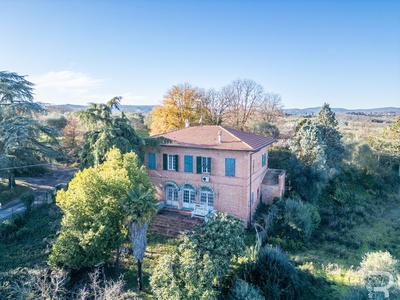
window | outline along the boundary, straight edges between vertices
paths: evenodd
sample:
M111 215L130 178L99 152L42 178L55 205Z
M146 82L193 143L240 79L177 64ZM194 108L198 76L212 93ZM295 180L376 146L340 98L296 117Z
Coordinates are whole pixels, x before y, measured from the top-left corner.
M148 153L148 169L156 169L156 154L154 153Z
M188 172L192 173L193 171L193 156L189 155L185 155L184 158L184 172Z
M235 177L235 158L225 158L225 176Z
M211 172L211 157L205 157L199 156L197 157L196 158L196 173L198 174L205 173L210 174Z
M266 164L266 153L262 154L262 166L263 168Z
M209 187L208 186L204 186L200 188L200 203L208 205L208 207L213 207L214 205L214 194L213 190Z
M185 184L183 188L183 202L184 206L189 204L194 204L195 202L195 196L196 192L193 186L189 184Z
M163 170L173 170L178 171L178 155L167 154L163 154Z

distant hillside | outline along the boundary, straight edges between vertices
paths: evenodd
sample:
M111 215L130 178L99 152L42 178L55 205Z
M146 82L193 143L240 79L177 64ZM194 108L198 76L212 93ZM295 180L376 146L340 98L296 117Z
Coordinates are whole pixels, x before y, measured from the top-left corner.
M400 107L382 107L384 108L360 109L330 108L336 113L363 113L367 114L378 113L400 113ZM50 111L67 112L86 109L88 106L70 104L54 105L50 104L46 104L46 108ZM121 105L121 110L125 112L134 112L149 113L156 105ZM310 114L310 115L318 113L322 107L310 107L312 108L296 109L298 108L288 109L282 109L287 114L298 114L303 115Z
M48 111L69 112L79 110L83 110L89 107L87 106L70 104L54 105L50 104L46 104L46 109L50 110ZM120 107L121 111L128 112L136 112L147 113L151 111L154 107L154 105L121 105Z
M358 113L356 112L368 114L373 113L400 113L400 108L396 107L383 107L383 108L361 109L356 109L334 108L330 108L336 113ZM319 112L321 108L322 107L312 107L314 108L295 109L297 108L291 109L283 109L283 111L287 114L302 114L300 115L309 114L315 114Z

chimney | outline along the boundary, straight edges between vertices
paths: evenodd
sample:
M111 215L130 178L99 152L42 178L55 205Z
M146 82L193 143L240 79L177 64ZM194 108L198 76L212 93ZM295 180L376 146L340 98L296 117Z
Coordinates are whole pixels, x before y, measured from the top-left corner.
M218 143L221 144L222 142L222 132L220 129L218 132Z
M185 128L188 128L190 125L190 121L187 119L185 119Z

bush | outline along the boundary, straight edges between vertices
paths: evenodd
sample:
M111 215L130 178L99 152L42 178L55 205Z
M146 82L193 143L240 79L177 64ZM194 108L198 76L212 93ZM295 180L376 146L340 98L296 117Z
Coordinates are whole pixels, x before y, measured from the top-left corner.
M384 274L372 274L369 272L387 272L391 274L394 281L395 281L393 285L389 290L390 296L395 298L400 296L400 288L399 284L400 272L400 262L395 258L388 252L379 251L377 252L370 252L365 255L360 265L361 267L360 271L361 271L364 282L366 286L369 290L374 287L378 287L387 286L389 278Z
M34 198L35 200L34 194L30 193L26 193L21 196L21 199L25 206L27 214L28 213L31 211L32 205L34 202Z
M293 265L290 262L286 254L279 249L266 246L259 251L256 261L250 266L249 278L249 282L259 287L267 299L298 299L299 295L299 280L297 272Z
M242 280L237 280L236 282L235 280L230 296L229 294L229 299L232 300L261 300L265 299L265 298L259 288Z

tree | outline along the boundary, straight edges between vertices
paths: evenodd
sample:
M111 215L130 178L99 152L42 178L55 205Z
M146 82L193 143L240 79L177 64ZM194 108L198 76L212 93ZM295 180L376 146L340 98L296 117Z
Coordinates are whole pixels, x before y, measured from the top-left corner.
M323 177L330 178L340 171L342 161L344 152L344 149L339 131L337 129L337 122L334 114L330 109L329 104L324 104L315 121L308 119L303 120L297 127L293 139L289 142L290 148L305 165L311 167L325 174Z
M243 237L244 229L242 221L231 215L224 213L216 213L211 215L209 222L201 224L195 227L192 233L188 232L184 235L182 242L175 252L162 261L153 274L151 278L151 284L153 292L158 299L215 299L218 294L212 287L213 281L219 277L219 287L222 288L222 281L225 275L229 274L231 267L232 259L240 255L245 248Z
M126 153L133 151L139 156L139 162L143 160L145 140L141 138L130 124L124 113L121 113L119 117L114 118L112 115L112 109L118 109L122 97L115 97L105 104L99 104L91 103L88 109L78 112L79 119L85 123L91 130L84 135L85 142L79 155L80 159L81 168L85 168L98 165L104 161L105 155L112 147L117 147L122 153Z
M15 185L14 177L16 172L14 168L35 165L45 162L49 162L61 157L61 154L57 138L57 133L55 129L41 124L34 117L46 112L38 103L33 102L33 84L25 79L25 76L21 76L15 73L0 71L0 154L1 158L9 168L1 173L8 176L10 189ZM26 168L20 168L19 171L26 171Z
M396 123L391 124L384 129L379 137L369 137L368 140L369 145L373 148L373 150L377 152L379 156L385 155L391 158L395 162L399 163L399 177L400 175L400 119L395 122Z
M122 200L121 203L123 208L123 212L126 217L125 222L128 228L130 237L132 243L133 255L137 261L138 271L138 290L142 291L142 264L146 248L146 238L148 225L152 218L157 212L155 199L154 195L155 191L151 183L147 174L142 174L141 177L142 182L133 189L127 192L127 197ZM145 172L142 167L139 171Z
M132 152L122 154L117 148L112 148L106 155L106 160L101 164L83 170L77 173L70 183L67 191L57 191L56 202L64 213L61 232L53 246L52 252L49 258L49 263L53 266L66 266L73 269L79 269L96 265L109 260L113 250L119 249L125 237L122 229L127 218L127 212L131 212L129 220L148 220L149 212L144 210L155 203L146 197L142 197L138 200L130 198L127 192L139 188L145 193L153 194L153 188L144 168L138 166L138 156ZM135 218L135 208L140 209L143 219ZM145 203L145 198L150 203ZM142 206L134 206L138 203Z
M400 119L395 122L396 123L391 124L382 131L381 137L369 137L368 142L372 149L378 154L378 159L382 156L388 157L388 162L391 164L397 165L398 169L398 175L400 178ZM400 185L399 187L399 195L400 193Z
M80 123L78 118L74 115L70 115L67 120L66 126L62 129L61 134L61 145L66 153L70 156L76 159L78 158L78 153L82 148L84 144L84 126Z
M256 261L250 263L250 271L248 275L248 282L253 284L261 289L266 299L298 299L300 294L300 279L294 266L290 262L288 256L278 248L273 248L269 246L264 246L258 253Z
M338 123L336 119L335 113L331 110L329 104L324 103L316 118L316 123L320 126L322 138L325 142L326 145L324 150L326 155L326 161L327 165L331 170L340 171L341 165L343 159L344 153L344 149L343 144L341 139L341 135L338 130Z
M244 229L242 221L232 215L225 213L216 213L211 215L208 222L200 224L193 232L187 233L186 237L189 241L181 245L183 250L187 244L188 245L195 248L195 251L202 255L207 254L213 265L219 275L219 287L222 288L222 278L230 271L231 261L233 257L240 255L245 248L244 239L243 240Z
M278 128L274 125L265 121L261 121L253 125L252 129L251 131L256 134L278 138L280 133Z
M200 123L200 118L205 119L206 114L208 116L207 109L204 105L202 92L188 84L174 86L165 94L163 104L153 109L151 113L152 118L152 122L150 126L150 134L153 135L183 128L185 127L185 121L188 120L191 124Z
M230 106L228 116L226 123L231 126L235 128L240 130L244 130L247 128L249 119L255 113L257 109L263 101L265 96L264 90L262 86L251 80L247 79L241 80L236 80L231 83L227 86L222 89L223 97L230 99Z
M261 120L266 122L269 123L274 123L276 122L278 117L283 116L283 108L282 99L280 95L276 93L267 93L264 98L259 108L259 113Z
M205 104L209 113L209 123L213 125L221 125L226 119L227 114L232 103L232 101L229 96L229 92L224 92L224 88L222 91L218 91L211 89L205 92L204 91Z

